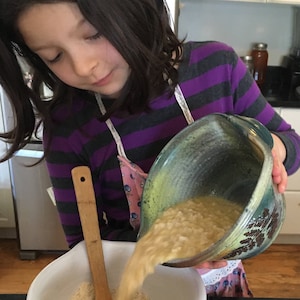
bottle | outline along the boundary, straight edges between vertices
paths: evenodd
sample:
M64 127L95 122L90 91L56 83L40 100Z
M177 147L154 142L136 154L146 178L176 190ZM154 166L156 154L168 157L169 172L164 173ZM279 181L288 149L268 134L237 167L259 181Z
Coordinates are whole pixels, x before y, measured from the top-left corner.
M251 55L253 59L253 65L254 67L253 76L256 82L261 89L265 81L266 73L267 69L268 57L267 44L265 43L255 43L253 47Z
M253 60L252 56L248 55L244 56L241 57L241 58L249 72L253 77L254 66L253 64Z

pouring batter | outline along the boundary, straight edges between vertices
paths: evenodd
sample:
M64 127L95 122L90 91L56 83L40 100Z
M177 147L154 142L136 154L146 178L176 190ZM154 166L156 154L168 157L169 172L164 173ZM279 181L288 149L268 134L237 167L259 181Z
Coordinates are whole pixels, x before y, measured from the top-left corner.
M0 136L12 144L2 161L8 159L28 142L34 131L37 117L41 118L44 128L43 142L47 164L61 221L69 246L73 246L83 239L80 221L70 172L75 166L86 165L91 168L97 203L102 239L136 241L138 227L138 209L130 210L128 199L140 194L138 190L133 193L132 185L123 179L124 171L120 172L120 162L135 168L130 161L139 166L141 177L137 183L137 187L143 184L143 180L157 156L170 139L188 125L175 97L175 88L179 86L194 120L215 112L248 116L257 119L267 127L272 134L274 142L273 154L274 158L273 180L282 194L287 185L287 174L293 174L300 166L300 138L291 127L281 118L264 98L253 79L238 56L230 46L217 42L188 42L179 40L171 29L163 0L48 0L0 0L0 73L1 83L9 96L13 109L16 113L15 126L12 130ZM251 296L241 262L237 261L213 272L209 271L202 275L209 295L230 296ZM32 89L26 86L15 53L21 54L33 69ZM105 121L111 121L120 138L128 160L118 153L115 141ZM53 92L53 98L46 102L40 97L40 89L43 80ZM104 116L99 112L95 94L101 95L106 112ZM133 181L136 171L127 177ZM209 267L216 266L208 262Z

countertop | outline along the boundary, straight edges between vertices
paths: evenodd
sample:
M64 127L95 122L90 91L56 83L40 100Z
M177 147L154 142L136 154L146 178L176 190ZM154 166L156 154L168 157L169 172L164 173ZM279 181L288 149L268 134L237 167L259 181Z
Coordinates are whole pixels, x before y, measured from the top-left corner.
M225 297L213 297L209 296L207 300L251 300L249 299L256 300L300 300L300 298L250 298L232 297L229 298ZM0 300L26 300L26 295L24 294L9 294L11 295L5 294L0 294Z
M266 79L264 84L261 90L262 93L265 97L268 102L274 107L283 107L300 108L300 97L295 93L291 93L291 71L287 67L275 66L268 66L266 75Z
M0 294L0 300L26 300L26 295L24 294Z
M274 107L278 107L293 108L300 108L300 101L293 101L281 100L274 97L266 97L267 101Z

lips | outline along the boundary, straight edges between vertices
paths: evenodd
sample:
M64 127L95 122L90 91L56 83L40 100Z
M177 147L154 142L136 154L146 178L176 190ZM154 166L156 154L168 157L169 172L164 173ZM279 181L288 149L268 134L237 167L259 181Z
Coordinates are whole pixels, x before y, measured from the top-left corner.
M103 77L99 80L96 82L92 84L99 87L106 85L110 82L111 78L111 74L113 73L109 73L109 74L104 77Z

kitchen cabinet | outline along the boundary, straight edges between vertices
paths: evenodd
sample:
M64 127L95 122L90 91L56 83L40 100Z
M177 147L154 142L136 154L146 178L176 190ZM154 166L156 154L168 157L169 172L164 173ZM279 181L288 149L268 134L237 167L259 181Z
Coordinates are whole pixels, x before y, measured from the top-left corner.
M51 185L50 178L44 161L36 165L31 165L36 164L43 155L43 149L41 144L29 144L23 149L19 150L10 161L10 169L12 180L12 186L14 202L16 210L17 228L20 252L19 254L21 259L35 259L39 251L66 251L68 248L62 226L59 220L59 216L57 210L49 196L47 190Z
M294 175L289 176L287 189L285 193L286 205L286 217L283 225L279 235L275 242L278 243L295 243L300 244L300 187L300 169ZM284 119L291 124L296 131L300 134L300 125L299 121L300 113L300 108L286 108L282 107L277 110Z
M280 234L293 235L300 235L300 226L299 222L300 210L300 191L286 191L285 196L287 203L286 219L282 228Z
M267 3L274 3L285 4L300 5L300 0L267 0Z
M296 131L299 135L300 133L300 125L299 121L300 115L300 108L281 108L280 113L283 118L292 125L292 126ZM289 177L287 189L289 191L299 191L299 201L300 199L300 171L299 169L296 173L290 176ZM299 230L300 228L300 222L299 224Z

